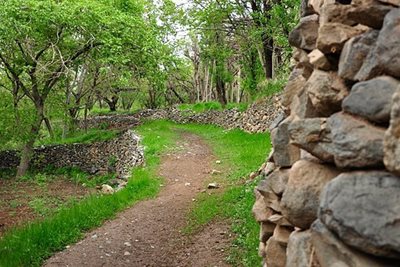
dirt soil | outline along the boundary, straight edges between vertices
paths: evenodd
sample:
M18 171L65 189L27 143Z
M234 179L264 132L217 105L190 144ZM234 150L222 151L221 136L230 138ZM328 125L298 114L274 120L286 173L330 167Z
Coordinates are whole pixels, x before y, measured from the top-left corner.
M21 225L29 221L39 220L52 213L60 206L74 198L75 199L80 199L91 193L91 190L80 185L67 180L60 177L59 179L41 184L30 181L25 181L17 180L14 178L4 178L0 179L0 237L10 228ZM44 203L35 210L34 205L35 200Z
M69 246L63 251L55 255L46 262L44 266L152 266L156 267L191 266L197 267L216 266L220 267L229 266L225 261L232 238L227 223L213 223L198 233L191 236L181 233L186 224L187 213L196 197L206 186L210 178L212 164L215 160L209 147L196 135L183 133L176 150L162 158L159 174L165 178L165 183L157 198L141 202L119 214L115 219L107 222L101 227L86 234L85 238L77 244Z

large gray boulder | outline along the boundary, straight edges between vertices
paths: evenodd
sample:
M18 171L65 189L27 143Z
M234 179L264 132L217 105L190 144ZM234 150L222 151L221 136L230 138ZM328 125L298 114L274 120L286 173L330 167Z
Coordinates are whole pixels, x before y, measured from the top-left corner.
M301 18L299 23L293 30L289 35L289 41L290 45L298 48L310 51L316 48L316 41L318 36L319 20L319 16L315 14Z
M331 142L329 135L329 129L327 129L326 118L310 118L308 119L299 119L292 122L289 127L289 134L291 139L291 143L305 150L316 157L326 162L333 162L334 160L333 154L330 152Z
M389 4L400 7L400 0L377 0L380 2L387 4Z
M295 119L313 118L321 116L319 114L313 105L307 92L304 88L298 93L298 94L294 95L290 108L291 116Z
M281 103L285 108L290 109L290 103L291 105L293 99L302 89L306 83L306 80L302 75L303 72L302 69L295 68L292 72L289 78L289 80L285 87L281 97Z
M372 49L374 48L379 32L378 30L373 30L363 34L353 37L345 43L340 57L338 71L339 76L344 79L351 80L355 80L355 77L363 64L364 60Z
M312 248L311 237L311 233L308 229L308 231L295 231L291 233L288 244L287 249L287 256L286 267L308 267L313 265L309 262L313 260L312 258Z
M389 121L390 117L391 105L393 96L399 85L399 81L388 76L383 76L367 81L358 83L353 86L348 97L345 98L342 104L342 107L344 111L363 117L371 121L379 123L385 123Z
M286 187L288 180L289 173L289 169L277 168L263 180L263 186L269 188L272 192L278 196L282 196L283 193Z
M395 8L386 15L382 29L380 32L375 48L369 53L360 70L356 76L355 79L363 81L384 74L400 78L400 49L398 49L400 46L400 8Z
M377 29L381 29L384 19L385 15L393 9L393 6L383 4L375 0L352 0L352 4L350 9L346 16L357 23L358 23Z
M343 242L362 251L378 256L388 257L400 259L400 178L390 173L382 171L358 171L360 172L343 173L326 185L321 196L321 200L318 218L331 230L336 233Z
M319 263L320 267L396 267L396 261L384 260L361 252L346 245L340 240L319 220L316 220L311 227L311 236L313 248L315 249L315 253Z
M387 169L392 172L400 176L400 91L394 95L393 99L393 103L391 113L390 128L386 131L384 139L384 163Z
M265 251L267 256L266 259L266 263L268 267L281 267L285 266L286 260L286 246L282 245L277 241L276 241L274 237L271 237L268 241L266 245L266 249Z
M322 7L320 14L321 13L320 23L322 24L331 22L335 22L345 24L350 26L360 24L368 26L377 29L381 29L385 15L394 8L389 5L382 4L376 0L346 0L352 4L343 5L338 3L336 3L341 1L326 1Z
M305 89L307 92L313 105L319 114L326 117L340 110L342 101L348 94L348 90L343 80L334 72L327 72L315 69L305 86Z
M332 53L334 54L338 54L341 52L344 45L346 41L353 37L363 33L369 30L367 26L358 25L354 27L347 25L339 23L326 23L322 24L318 31L317 48L321 51L326 54Z
M329 151L334 157L335 164L339 167L346 168L379 167L383 165L383 137L386 129L372 125L372 124L362 119L356 118L351 115L340 112L335 114L328 118L327 123L327 128L330 129L330 138L333 142L329 147Z
M290 117L281 122L279 126L271 132L272 143L274 147L274 151L273 158L276 165L280 167L289 167L300 158L300 152L299 148L295 147L296 146L290 144L288 129L288 127L292 119Z
M293 225L302 229L308 229L313 221L317 218L317 214L319 205L320 195L322 189L326 184L340 173L338 170L333 167L303 160L300 160L294 164L289 174L289 179L281 200L281 208L283 216L289 220Z

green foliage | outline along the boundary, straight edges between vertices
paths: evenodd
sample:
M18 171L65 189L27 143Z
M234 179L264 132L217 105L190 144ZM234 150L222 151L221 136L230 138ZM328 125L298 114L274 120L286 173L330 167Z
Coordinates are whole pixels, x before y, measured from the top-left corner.
M105 129L101 128L101 129L92 128L87 130L88 131L82 130L76 131L67 138L62 138L61 133L53 139L49 138L38 141L37 145L64 144L70 144L79 143L88 144L96 142L108 141L116 137L119 131L115 130L105 130L109 127L105 127Z
M259 84L259 89L257 94L253 96L253 100L255 100L271 96L282 91L283 91L285 85L287 81L286 79L275 79L273 80L266 80L262 83Z
M191 104L181 104L177 106L178 110L184 111L188 111L188 110L192 111L196 113L200 113L212 110L222 110L224 109L220 103L218 102L199 102L201 103ZM242 112L248 109L248 104L246 103L228 103L225 107L225 109L237 109Z
M218 102L199 102L201 103L191 104L184 104L178 105L178 107L177 108L182 111L188 110L192 111L196 113L200 113L212 110L221 110L223 109L222 105Z
M0 266L40 266L42 262L56 251L62 250L67 245L79 240L84 232L101 225L105 220L113 217L118 212L140 200L155 196L160 189L160 180L157 176L157 168L160 161L160 155L170 147L178 136L170 130L170 123L164 122L151 122L138 128L139 133L144 136L143 141L145 148L146 166L134 169L131 177L126 188L110 196L106 195L92 195L81 201L73 202L70 206L62 208L55 214L41 221L31 223L24 227L11 230L0 239ZM80 183L85 182L90 185L86 178L82 180L83 175L81 171L73 168L64 168L56 170L49 168L49 173L52 169L55 173L72 175ZM45 212L43 205L43 200L37 200L30 204L39 212Z
M228 103L225 108L228 109L237 109L242 112L246 111L248 107L248 104L246 103Z
M257 254L259 226L253 217L250 211L255 200L253 190L257 182L255 181L243 185L243 178L258 168L263 162L267 153L270 148L270 140L268 134L249 134L239 130L225 131L217 126L191 125L181 125L177 128L180 128L191 131L202 136L212 145L215 155L222 161L222 165L229 171L225 178L220 181L226 189L222 194L202 195L197 199L192 210L189 215L189 223L185 231L189 233L196 231L216 218L228 219L233 222L233 230L236 236L234 243L235 245L228 260L235 266L257 266L260 260Z

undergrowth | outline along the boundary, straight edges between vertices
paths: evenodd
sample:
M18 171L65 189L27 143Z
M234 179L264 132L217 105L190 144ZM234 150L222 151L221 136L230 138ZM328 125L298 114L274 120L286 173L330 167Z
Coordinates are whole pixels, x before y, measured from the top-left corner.
M13 229L7 232L0 240L0 266L40 266L46 258L50 257L55 252L63 249L68 244L78 241L83 235L83 233L101 225L105 220L114 217L116 213L132 205L136 202L140 200L156 196L160 187L161 180L156 174L160 154L167 150L177 137L164 122L157 123L149 123L137 129L144 138L142 142L146 148L145 151L146 165L142 167L134 169L128 183L127 187L120 191L112 195L102 195L94 194L81 201L74 203L68 207L59 210L56 214L41 221L36 221L19 228ZM33 207L40 209L42 203L31 203Z
M63 144L69 144L78 143L89 144L95 142L107 141L116 137L119 131L113 130L99 129L94 128L86 130L77 130L64 139L61 134L62 133L56 134L55 138L51 138L49 137L42 139L35 144L38 146L42 145Z
M99 226L107 219L113 218L120 211L140 200L156 196L160 188L161 178L157 177L157 169L160 163L160 155L171 149L178 137L174 128L192 132L201 136L213 147L214 153L222 163L217 167L224 169L223 177L219 182L223 185L224 191L210 196L206 194L200 195L188 216L189 220L186 232L193 233L215 219L227 219L232 222L236 238L229 260L235 266L256 266L260 263L257 255L258 239L258 226L251 214L251 207L254 202L253 190L255 182L245 183L243 178L261 165L269 148L269 134L249 134L239 130L226 131L219 127L207 125L179 125L164 121L153 121L144 124L136 129L143 138L142 143L145 147L146 165L133 170L126 188L112 195L93 195L62 209L55 214L41 221L33 222L21 228L11 230L0 239L0 266L40 266L46 258L50 257L55 252L61 250L67 245L80 239L84 232ZM39 210L42 203L31 203ZM73 173L75 170L59 170L59 172ZM81 175L76 171L76 176Z
M207 195L209 194L200 195L189 214L189 221L187 226L185 232L189 234L199 230L205 225L216 219L227 219L232 222L232 229L236 237L228 261L235 266L258 266L260 263L260 259L257 253L258 247L259 226L253 217L251 210L255 200L253 190L257 182L256 180L248 182L246 176L257 169L264 162L270 148L270 140L268 134L251 134L238 130L225 131L219 127L208 125L179 125L178 127L200 135L212 146L214 153L222 163L223 166L213 166L216 168L224 168L226 172L222 181L225 190L220 194Z
M240 111L244 111L248 108L248 104L244 103L229 103L224 107L218 102L211 101L213 102L211 102L202 102L194 104L182 104L177 106L178 110L185 111L189 110L194 112L196 113L200 113L212 110L235 109L233 108L235 108L239 110Z

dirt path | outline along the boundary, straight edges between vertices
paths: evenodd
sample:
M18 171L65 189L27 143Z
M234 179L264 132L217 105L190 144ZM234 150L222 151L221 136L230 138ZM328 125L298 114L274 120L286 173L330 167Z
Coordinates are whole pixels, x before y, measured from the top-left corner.
M205 182L209 177L212 162L215 160L209 147L196 135L183 133L176 152L172 152L163 157L159 173L165 178L165 185L156 199L141 202L119 214L116 219L107 222L101 227L87 234L82 241L55 255L46 262L44 266L152 266L156 267L191 266L199 267L206 266L229 266L224 261L231 240L228 225L221 223L212 224L194 236L188 236L181 234L180 230L185 226L186 213L197 194L204 189Z

